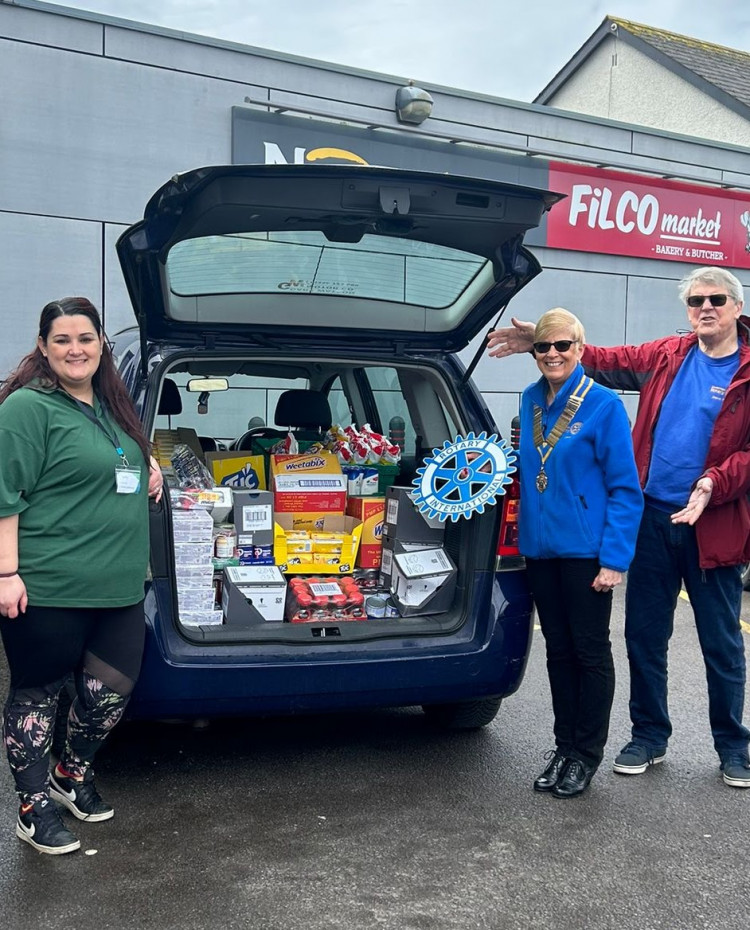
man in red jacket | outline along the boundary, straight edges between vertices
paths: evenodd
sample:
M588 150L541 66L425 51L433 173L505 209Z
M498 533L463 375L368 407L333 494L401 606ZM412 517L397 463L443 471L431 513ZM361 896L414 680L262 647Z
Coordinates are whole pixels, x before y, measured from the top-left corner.
M750 319L742 317L743 291L739 279L721 267L700 267L691 272L678 286L693 332L686 336L670 336L637 346L584 347L582 365L595 380L617 390L639 391L640 399L633 435L634 451L646 503L627 583L625 633L630 669L630 710L633 736L614 761L615 773L642 774L650 766L664 761L671 730L667 698L667 653L678 595L683 582L690 600L706 668L710 724L725 784L750 789L749 730L742 724L745 684L745 653L739 619L742 593L741 563L750 560L750 374ZM500 357L532 350L534 324L511 319L512 326L495 330L488 338L489 356Z

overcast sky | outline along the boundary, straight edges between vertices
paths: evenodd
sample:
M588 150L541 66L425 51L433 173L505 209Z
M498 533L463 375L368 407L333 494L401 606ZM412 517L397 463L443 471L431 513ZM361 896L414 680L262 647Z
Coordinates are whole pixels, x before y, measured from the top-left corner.
M607 14L750 52L750 2L746 0L572 0L336 0L127 0L71 0L60 4L207 36L413 79L428 90L431 83L529 102L536 96L601 23Z

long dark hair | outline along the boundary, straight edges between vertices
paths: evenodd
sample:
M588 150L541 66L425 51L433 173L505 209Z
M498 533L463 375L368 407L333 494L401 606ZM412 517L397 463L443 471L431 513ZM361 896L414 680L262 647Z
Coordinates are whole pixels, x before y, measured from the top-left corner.
M98 311L86 297L70 297L48 303L42 310L39 323L39 337L46 343L54 320L63 316L83 315L89 319L99 337L104 339L100 364L92 379L94 391L119 425L139 446L148 464L150 455L150 446L141 426L135 407L116 369L109 344L104 336L102 324ZM38 380L46 386L59 387L59 382L38 344L34 350L23 358L15 370L10 374L0 390L0 404L11 394L34 380Z

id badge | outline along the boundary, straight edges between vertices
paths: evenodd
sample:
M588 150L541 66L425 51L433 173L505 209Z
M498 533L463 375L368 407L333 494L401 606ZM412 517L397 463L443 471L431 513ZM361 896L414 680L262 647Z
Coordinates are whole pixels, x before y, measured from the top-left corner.
M116 492L119 494L134 494L140 492L141 476L140 467L116 466L115 470L116 486Z

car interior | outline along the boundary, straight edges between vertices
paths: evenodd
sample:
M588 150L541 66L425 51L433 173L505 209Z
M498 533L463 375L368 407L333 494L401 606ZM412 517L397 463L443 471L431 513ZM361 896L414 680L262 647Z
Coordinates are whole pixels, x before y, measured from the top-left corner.
M426 456L463 433L458 399L437 367L426 364L345 359L256 358L200 355L175 357L164 365L154 429L192 430L203 449L254 451L253 443L260 439L284 438L289 432L306 441L322 438L330 424L342 426L369 424L375 431L387 436L395 424L403 431L403 451L396 485L410 486ZM445 521L445 548L459 570L454 607L445 613L415 617L341 624L341 641L420 634L454 631L464 620L469 565L479 557L484 569L494 564L497 537L496 508L489 508L484 515L471 520ZM181 631L188 638L203 642L262 640L308 641L312 633L307 624L266 624L249 632L227 623L219 627L187 628ZM220 383L220 390L196 393L195 382L201 387L208 379ZM256 446L259 454L268 453L268 444ZM169 533L167 524L160 532Z

